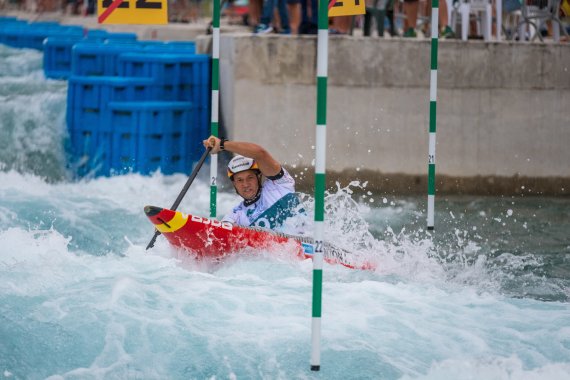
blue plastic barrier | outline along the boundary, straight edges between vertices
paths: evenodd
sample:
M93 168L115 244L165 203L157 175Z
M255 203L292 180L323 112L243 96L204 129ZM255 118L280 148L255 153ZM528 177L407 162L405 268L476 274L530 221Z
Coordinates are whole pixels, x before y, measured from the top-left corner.
M67 79L71 73L71 61L73 45L83 40L81 37L48 37L44 42L43 68L46 77L54 79Z
M132 52L132 53L141 52L148 56L149 52L152 54L164 52L174 52L177 46L180 47L179 51L186 55L194 55L195 47L195 43L174 44L161 42L157 43L124 39L107 39L104 44L95 45L91 44L77 44L72 51L72 75L83 75L106 76L122 75L118 71L118 59L120 54ZM145 75L136 75L139 76L147 76Z
M15 17L9 16L0 16L0 30L5 27L9 25L22 24L27 24L28 22L24 20L20 20Z
M154 80L150 78L99 77L75 77L71 76L68 82L67 120L68 130L72 131L76 129L85 128L90 131L94 131L103 130L108 127L105 123L104 114L110 102L122 101L127 102L152 99Z
M109 122L113 129L111 167L117 173L132 171L148 174L159 169L166 174L177 172L188 172L191 164L191 158L188 154L188 139L192 134L192 105L188 102L141 102L119 103L110 103Z
M189 172L196 152L192 152L188 143L189 138L196 140L205 136L191 136L196 132L192 127L192 105L188 102L111 102L105 116L106 129L90 132L86 128L76 131L76 146L85 146L89 151L84 154L91 161L90 166L96 168L96 175L105 175L126 173L132 171L148 174L159 169L166 174L178 172ZM99 153L104 151L108 154Z
M131 77L153 77L156 81L155 99L178 101L190 101L196 106L196 117L200 125L208 125L209 119L209 105L210 101L209 90L210 85L209 80L210 57L205 55L159 54L125 53L120 55L118 59L119 75Z
M110 33L96 29L97 33L87 32L85 37L73 36L48 37L44 42L44 70L46 77L56 79L66 79L72 74L73 46L79 43L92 48L88 54L89 59L85 62L78 63L79 70L76 74L83 74L82 70L86 71L92 68L94 72L102 71L105 75L114 64L108 60L109 55L117 56L121 51L138 50L143 47L135 47L131 49L104 49L99 46L106 46L102 44L95 45L95 43L106 43L109 41L116 41L127 42L130 44L137 44L135 33ZM97 55L102 55L106 57L99 61L104 68L100 69L94 68L97 64L93 62L96 58L91 55L91 50L95 50ZM85 63L85 67L81 66Z
M56 24L49 23L48 25L38 25L38 23L9 23L0 27L0 42L16 48L31 48L39 50L43 50L44 44L44 40L49 37L83 37L83 28L75 26L60 26Z
M95 38L99 38L104 39L108 36L109 32L105 31L107 30L99 29L89 29L87 33L87 37Z
M58 23L59 22L51 21L37 21L30 24L32 25L37 28L37 27L48 28L59 28L63 26Z
M194 42L179 41L171 41L163 43L157 44L151 43L150 44L148 40L145 45L145 50L149 50L155 53L185 54L196 54L196 48Z
M141 51L145 46L138 44L113 44L115 43L100 44L78 43L72 48L72 62L71 69L72 75L95 76L118 76L118 58L121 53L132 51Z
M82 165L77 171L80 176L89 174L98 175L120 174L132 171L147 174L159 169L166 174L189 171L202 152L201 141L208 136L209 122L209 79L210 56L190 54L196 50L193 43L168 43L106 39L104 43L91 44L82 41L73 45L71 70L73 75L69 77L67 119L73 154ZM101 33L94 33L91 38L103 37Z
M151 100L153 93L152 85L154 85L155 80L151 78L104 77L93 77L73 76L69 78L68 93L68 100L73 107L82 107L87 108L104 107L106 103L120 101L138 101Z
M76 173L80 178L88 175L94 176L105 175L110 175L110 155L111 149L110 138L111 134L94 131L83 127L69 132L71 147L71 152L74 158L74 164Z
M151 50L155 53L189 54L196 54L196 47L194 42L188 41L171 41L143 40L137 40L136 42L142 45L145 50ZM117 38L110 38L105 41L109 44L114 44L131 43L136 41L127 39Z
M118 33L112 32L114 33L108 33L106 37L107 42L108 41L133 41L131 42L137 41L137 35L134 33Z
M152 77L161 83L173 85L190 84L208 84L208 74L209 56L205 55L189 54L154 53L154 51L150 54L146 52L142 53L124 53L119 56L118 63L118 74L122 76L133 77Z

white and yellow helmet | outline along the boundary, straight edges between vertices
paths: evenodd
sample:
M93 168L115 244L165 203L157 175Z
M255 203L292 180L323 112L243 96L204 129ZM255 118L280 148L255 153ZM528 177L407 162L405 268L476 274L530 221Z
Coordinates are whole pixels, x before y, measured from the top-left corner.
M234 174L248 170L254 170L260 172L258 165L254 159L246 157L239 155L235 155L229 163L227 167L227 174L229 178L233 181Z

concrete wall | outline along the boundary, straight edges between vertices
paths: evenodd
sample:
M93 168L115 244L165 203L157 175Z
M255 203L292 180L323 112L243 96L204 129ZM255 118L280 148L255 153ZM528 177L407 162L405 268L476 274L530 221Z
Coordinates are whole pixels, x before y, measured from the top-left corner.
M440 41L439 50L436 172L439 179L437 187L469 192L494 192L488 186L507 192L520 192L521 177L546 194L570 194L570 49L569 45ZM379 182L393 177L393 188L425 191L423 179L427 174L430 45L428 41L330 36L327 142L327 168L332 173ZM316 41L314 37L257 36L232 34L221 37L221 90L223 118L228 138L255 141L263 145L289 166L301 170L313 167L315 137L316 69ZM201 51L209 51L210 37L199 37L198 42Z

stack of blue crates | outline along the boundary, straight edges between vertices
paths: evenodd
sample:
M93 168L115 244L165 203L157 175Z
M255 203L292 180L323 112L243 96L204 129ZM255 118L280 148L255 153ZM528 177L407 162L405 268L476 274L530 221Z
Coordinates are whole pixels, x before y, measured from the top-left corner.
M132 43L136 43L137 36L133 33L112 33L102 30L90 30L85 32L83 36L57 36L49 37L44 40L44 70L46 77L54 79L67 79L71 75L72 59L72 50L76 45L85 44L93 46L100 46L105 50L105 44L114 41ZM93 74L97 76L102 74Z
M171 173L188 171L191 145L187 142L192 138L196 139L196 128L192 128L192 104L188 102L111 102L109 106L110 112L106 112L107 122L113 129L110 134L109 139L112 154L110 159L111 167L117 169L120 173L131 170L143 173L150 173L160 168L163 172Z
M163 173L189 172L203 151L201 141L208 136L210 108L210 58L206 55L197 55L193 42L138 41L134 33L111 33L104 30L85 30L81 27L60 25L56 23L30 23L13 18L0 16L0 42L13 47L38 49L44 51L44 72L47 78L68 80L67 126L69 131L71 156L77 176L98 176L136 172L147 174L159 170Z
M0 18L0 43L17 48L29 48L44 51L44 40L49 37L56 37L76 39L83 37L84 33L83 27L77 26L64 26L54 22L38 22L30 23L12 18L8 17Z
M74 154L76 161L82 164L77 170L79 175L108 175L135 172L146 174L159 170L165 174L180 172L188 173L203 151L201 141L208 136L209 124L209 105L210 61L208 56L195 54L195 46L191 43L167 43L120 40L116 39L98 43L83 41L75 44L72 49L71 74L69 78L67 122Z
M160 54L150 55L139 52L121 54L118 61L118 71L121 76L147 78L151 77L156 79L153 97L171 101L191 101L195 106L196 118L200 125L207 125L209 120L209 89L210 85L209 72L209 57L205 55L198 55Z

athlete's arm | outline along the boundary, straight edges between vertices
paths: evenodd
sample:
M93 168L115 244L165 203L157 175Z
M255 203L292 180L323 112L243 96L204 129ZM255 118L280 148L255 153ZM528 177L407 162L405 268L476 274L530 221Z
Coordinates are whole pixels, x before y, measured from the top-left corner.
M246 157L253 158L257 163L262 174L269 178L277 175L281 172L281 164L273 158L269 152L262 147L256 144L248 142L230 141L225 141L224 146L224 150L245 156ZM210 136L208 139L203 141L204 147L212 147L211 153L215 154L220 152L220 139L214 136Z

